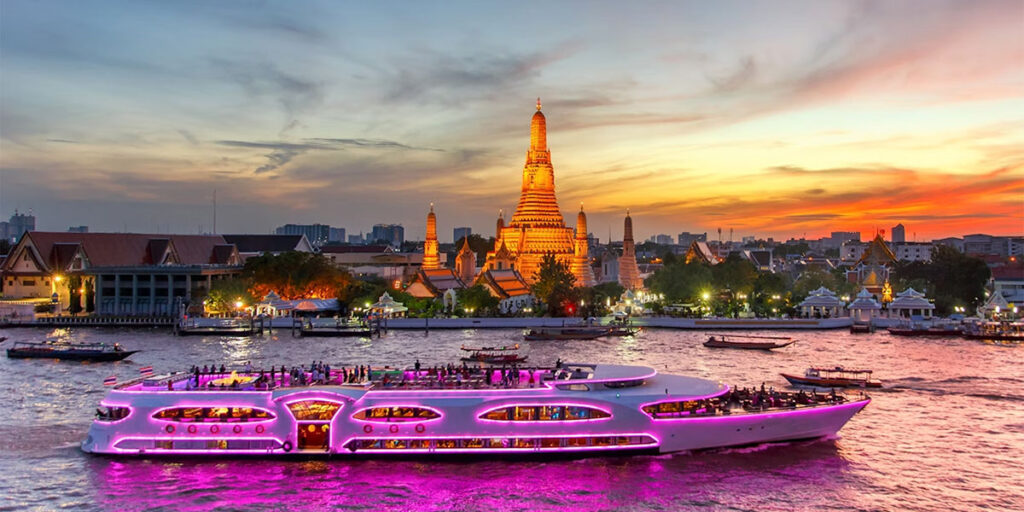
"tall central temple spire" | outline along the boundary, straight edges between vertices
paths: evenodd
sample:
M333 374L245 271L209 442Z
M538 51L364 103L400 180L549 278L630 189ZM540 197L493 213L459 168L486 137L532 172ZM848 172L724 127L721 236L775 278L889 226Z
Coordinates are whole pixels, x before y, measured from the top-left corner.
M503 225L499 220L497 239L494 250L487 255L489 259L494 257L502 245L515 260L515 268L527 282L533 283L533 276L545 254L551 254L567 265L571 264L575 251L573 229L566 226L555 196L554 173L547 141L546 117L541 110L542 105L539 97L531 120L530 129L530 141L523 170L520 200L512 217ZM583 280L578 276L577 281Z

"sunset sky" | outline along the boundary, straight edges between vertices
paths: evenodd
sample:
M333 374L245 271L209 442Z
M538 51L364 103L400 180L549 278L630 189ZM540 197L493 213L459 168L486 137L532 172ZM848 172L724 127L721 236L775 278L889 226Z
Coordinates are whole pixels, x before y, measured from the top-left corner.
M213 189L218 192L217 232L268 232L281 223L327 223L357 233L381 222L405 224L407 239L422 239L428 205L435 202L441 241L450 241L454 225L493 236L495 213L515 209L536 97L543 99L559 201L570 225L582 201L596 236L621 240L623 212L630 208L638 238L689 231L782 238L826 236L832 230L871 232L903 222L909 239L926 240L969 233L1024 235L1024 2L939 1L853 2L279 2L139 1L113 2L0 1L0 217L32 208L39 229L58 230L85 223L92 231L193 232L211 230Z

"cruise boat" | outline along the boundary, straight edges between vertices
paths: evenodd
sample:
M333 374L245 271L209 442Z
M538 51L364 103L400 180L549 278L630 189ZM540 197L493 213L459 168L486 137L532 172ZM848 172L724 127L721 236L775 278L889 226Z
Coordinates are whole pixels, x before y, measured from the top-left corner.
M102 401L81 449L87 453L132 456L209 456L216 455L368 457L372 456L517 455L644 453L651 454L817 438L833 435L871 400L865 396L850 400L840 396L777 393L755 395L711 380L662 374L649 367L597 364L565 364L555 368L449 367L445 369L373 369L365 379L364 372L330 369L316 384L301 384L318 375L240 372L212 374L179 372L137 379L114 387Z

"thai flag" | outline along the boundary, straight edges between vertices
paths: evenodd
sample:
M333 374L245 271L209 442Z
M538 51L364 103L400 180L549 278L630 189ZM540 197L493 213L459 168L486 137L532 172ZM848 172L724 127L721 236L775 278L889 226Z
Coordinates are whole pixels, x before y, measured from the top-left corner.
M104 379L103 383L105 386L109 386L116 385L116 380L117 382L116 376L111 375L105 379Z
M152 375L153 373L153 366L145 366L140 368L140 374L144 376Z

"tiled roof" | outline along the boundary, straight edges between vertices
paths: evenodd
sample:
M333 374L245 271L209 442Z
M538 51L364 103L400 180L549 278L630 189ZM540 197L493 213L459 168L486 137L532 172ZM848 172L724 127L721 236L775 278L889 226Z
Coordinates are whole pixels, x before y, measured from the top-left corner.
M530 287L516 270L489 270L481 274L478 279L490 284L500 296L503 299L511 297L526 295L531 293Z
M49 265L66 265L79 245L88 259L89 267L135 266L153 264L154 251L168 243L177 254L177 263L189 265L205 265L224 262L223 251L219 260L214 250L218 246L227 245L223 237L218 235L161 235L126 233L88 233L32 231L26 234L45 262Z
M234 235L223 235L224 240L228 243L235 245L240 253L277 253L295 250L300 244L304 235L250 234L236 234Z

